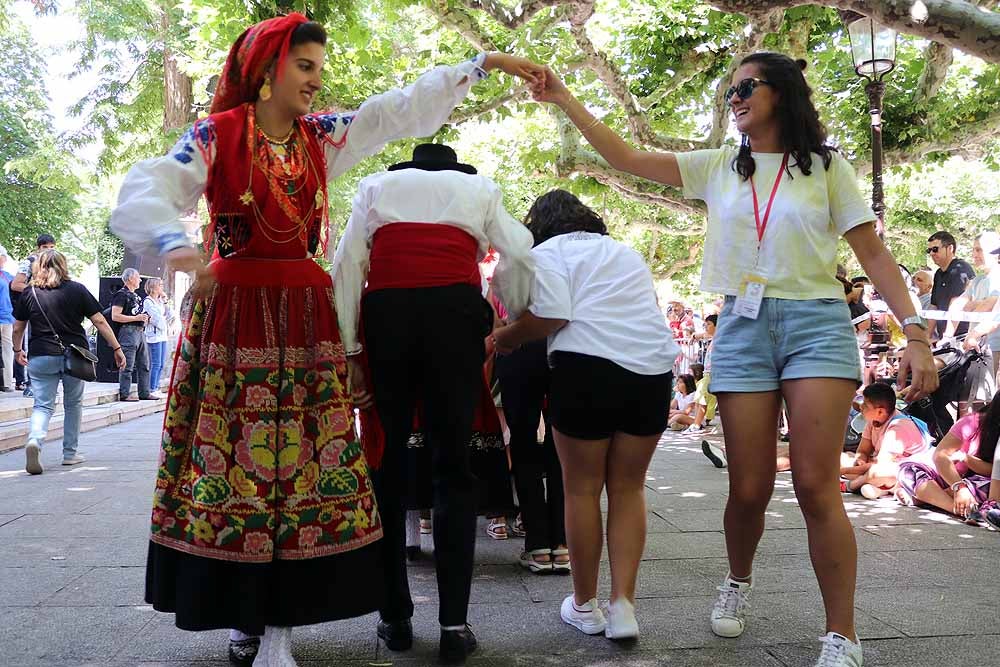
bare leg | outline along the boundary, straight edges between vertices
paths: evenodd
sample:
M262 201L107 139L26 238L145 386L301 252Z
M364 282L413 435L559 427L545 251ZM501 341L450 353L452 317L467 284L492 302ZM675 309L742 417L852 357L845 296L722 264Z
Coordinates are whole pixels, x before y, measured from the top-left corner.
M951 514L954 509L954 498L946 491L940 488L936 483L928 481L921 484L915 489L915 498L925 503L930 504Z
M857 641L854 625L854 598L856 585L857 551L854 532L846 514L839 489L839 456L842 446L842 431L856 387L853 381L841 379L818 378L785 381L782 390L788 404L792 439L790 445L793 456L793 484L807 527L810 555L821 591L827 618L827 629Z
M605 484L607 457L611 439L597 440L582 440L563 435L557 429L553 429L554 440L562 467L564 484L566 533L572 567L575 601L579 605L583 605L597 596L598 571L603 544L602 519L600 509L600 498Z
M774 392L722 393L718 395L723 421L729 470L729 492L724 519L725 535L731 574L737 578L749 581L755 552L764 528L764 514L773 490L776 471L776 448L778 415L780 406L780 393Z
M645 488L646 473L660 436L634 436L619 432L613 436L608 454L607 467L608 517L607 534L611 576L611 602L625 597L629 602L634 603L637 572L644 548L646 536Z

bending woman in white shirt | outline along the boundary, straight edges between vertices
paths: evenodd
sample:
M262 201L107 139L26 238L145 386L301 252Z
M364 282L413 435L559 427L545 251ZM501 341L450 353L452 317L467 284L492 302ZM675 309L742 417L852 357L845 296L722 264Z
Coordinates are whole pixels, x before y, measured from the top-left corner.
M901 378L912 369L911 401L934 390L937 385L924 323L917 319L895 261L875 232L875 215L862 199L851 167L828 143L802 70L806 65L779 54L759 53L747 56L733 74L727 97L744 144L738 149L728 147L684 153L658 153L634 149L591 115L550 71L534 98L559 105L612 167L683 190L686 197L706 200L708 211L701 289L727 296L713 353L712 393L717 394L722 414L739 420L739 427L726 430L730 486L725 523L730 570L711 615L713 632L732 638L743 633L747 617L753 557L764 527L764 513L774 488L776 428L782 397L787 403L791 422L794 487L808 527L810 553L823 597L828 622L819 665L861 665L861 650L855 634L853 607L856 573L856 543L838 491L839 450L850 403L861 376L855 342L841 288L835 279L837 240L843 236L904 327L909 341L901 366Z
M644 489L647 468L659 439L666 427L671 387L671 366L679 350L657 304L651 275L639 253L609 237L603 219L567 191L556 190L540 197L529 211L528 222L538 244L533 250L536 271L529 309L512 324L494 331L499 351L510 351L525 343L548 336L548 355L552 371L549 398L549 416L563 473L567 538L575 592L562 602L561 619L589 635L604 632L609 639L635 638L639 632L634 613L636 578L646 536ZM606 486L608 499L608 545L611 573L611 594L607 621L597 604L597 583L603 531L599 500Z

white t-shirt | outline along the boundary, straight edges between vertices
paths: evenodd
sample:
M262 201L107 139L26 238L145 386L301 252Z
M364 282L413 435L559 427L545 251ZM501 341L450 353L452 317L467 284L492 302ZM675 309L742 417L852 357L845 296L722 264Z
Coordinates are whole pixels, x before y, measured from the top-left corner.
M656 301L651 273L637 252L607 236L594 233L576 232L557 236L533 248L536 272L529 309L536 317L568 320L567 324L548 339L549 355L556 351L576 352L607 359L633 372L644 375L659 375L670 371L680 350L674 340Z
M674 393L674 398L677 403L677 410L684 411L699 397L696 391L685 395L678 391Z
M843 286L835 279L838 238L859 224L875 221L875 215L860 193L854 171L843 157L834 152L829 170L825 170L820 154L812 154L811 176L806 176L795 166L790 167L792 177L785 173L776 194L761 247L758 269L754 270L757 246L757 237L751 181L744 181L731 167L739 150L727 147L676 154L683 182L684 197L704 200L709 208L701 284L702 291L736 296L744 275L763 272L768 278L765 297L802 300L825 298L843 299ZM754 178L762 220L783 156L779 153L754 153L756 172Z

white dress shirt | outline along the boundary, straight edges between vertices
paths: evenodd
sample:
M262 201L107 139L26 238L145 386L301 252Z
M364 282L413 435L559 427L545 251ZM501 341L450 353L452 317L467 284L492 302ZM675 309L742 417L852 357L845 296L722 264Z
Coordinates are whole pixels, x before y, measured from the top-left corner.
M531 250L533 237L525 226L510 216L504 208L500 188L490 178L452 170L432 171L411 168L374 174L362 180L354 200L351 217L333 258L333 283L342 339L348 354L359 353L358 328L361 296L367 279L372 238L379 228L396 222L442 224L457 227L477 240L479 252L476 260L481 261L491 246L499 252L500 259L492 280L494 291L514 319L524 310L530 297L534 266Z

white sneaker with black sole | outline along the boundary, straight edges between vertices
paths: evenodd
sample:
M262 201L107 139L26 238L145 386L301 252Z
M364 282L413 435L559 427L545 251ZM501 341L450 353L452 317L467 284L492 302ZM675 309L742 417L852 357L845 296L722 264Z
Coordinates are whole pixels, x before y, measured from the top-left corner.
M823 643L823 648L815 667L863 667L862 647L859 642L853 642L846 637L834 632L829 632L818 640Z
M727 467L727 461L724 450L711 444L707 440L703 440L701 446L703 454L719 469Z
M738 637L744 633L750 609L750 598L752 587L752 583L736 581L728 575L722 585L717 588L719 595L713 607L711 614L711 626L713 633L721 637L730 638Z
M589 635L594 635L604 633L608 624L598 605L597 599L593 598L583 605L575 605L574 595L570 594L562 603L560 613L562 620L566 623Z

